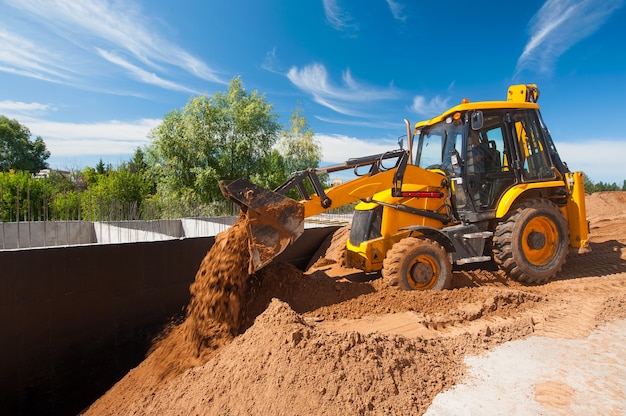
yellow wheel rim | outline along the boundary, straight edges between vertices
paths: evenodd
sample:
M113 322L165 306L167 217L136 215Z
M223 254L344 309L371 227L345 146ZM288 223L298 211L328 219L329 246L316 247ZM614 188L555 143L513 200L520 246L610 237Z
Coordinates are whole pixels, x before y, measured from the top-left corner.
M529 221L523 232L521 241L522 245L522 250L526 259L535 266L544 266L550 263L554 258L558 250L558 246L560 237L558 230L554 222L546 217L539 216L534 218Z
M432 256L426 255L418 255L411 263L408 269L408 276L407 280L410 286L415 290L427 290L435 285L441 272L438 262Z

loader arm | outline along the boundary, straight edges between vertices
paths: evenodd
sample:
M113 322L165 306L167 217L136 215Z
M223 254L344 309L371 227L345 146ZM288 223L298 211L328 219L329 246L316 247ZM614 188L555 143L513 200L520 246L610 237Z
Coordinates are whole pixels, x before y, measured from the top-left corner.
M395 195L400 194L406 168L420 169L411 165L407 166L410 156L407 150L400 149L389 152L349 160L342 164L321 168L313 168L294 173L285 183L273 191L255 185L243 178L233 181L220 181L219 185L223 195L240 205L242 212L248 217L250 262L249 271L251 273L265 266L303 233L305 218L364 199L370 198L375 194L383 190L392 188ZM320 175L354 168L357 178L324 190L319 178ZM284 195L294 188L299 191L302 199L298 202ZM315 191L309 195L304 184L308 181ZM385 160L390 164L395 160L394 166L390 169L384 166ZM359 174L358 169L366 170L365 174Z
M339 185L334 186L325 190L324 195L330 203L325 203L323 197L314 193L307 198L299 201L304 207L304 219L327 211L333 209L341 207L360 200L371 198L375 194L389 188L393 185L397 170L395 167L393 169L377 173L378 174L364 176Z

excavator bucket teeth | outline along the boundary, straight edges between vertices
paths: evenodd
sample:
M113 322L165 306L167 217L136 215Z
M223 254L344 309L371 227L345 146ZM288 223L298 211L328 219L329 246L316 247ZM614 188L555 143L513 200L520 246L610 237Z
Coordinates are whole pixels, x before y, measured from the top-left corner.
M249 273L253 273L269 263L299 237L304 232L304 207L299 203L275 192L258 186L244 179L240 179L233 181L220 181L219 185L223 195L240 205L241 209L247 213L248 222L250 262L249 267Z

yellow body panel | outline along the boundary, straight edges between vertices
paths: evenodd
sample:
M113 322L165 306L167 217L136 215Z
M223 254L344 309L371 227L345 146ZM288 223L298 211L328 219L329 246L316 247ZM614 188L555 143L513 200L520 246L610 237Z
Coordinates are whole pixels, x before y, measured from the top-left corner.
M373 176L364 176L330 188L325 190L326 196L332 200L331 206L325 208L321 205L319 196L314 194L310 196L311 200L300 201L304 206L304 217L307 218L314 215L361 200L367 200L382 191L390 191L392 187L396 169L391 169L379 173ZM443 176L438 174L413 165L407 165L404 177L404 185L402 189L407 191L424 190L432 188L440 189ZM409 185L413 183L418 183L422 185Z
M536 103L538 99L539 95L539 91L536 84L518 84L516 85L511 85L508 90L507 95L507 101L519 103L522 102L532 102Z
M567 203L567 216L570 235L570 246L582 249L588 248L588 243L589 225L586 218L586 211L583 172L566 173L566 180L570 196Z
M441 228L445 225L437 220L397 210L391 206L383 206L381 230L381 238L365 241L356 246L347 241L348 264L367 272L372 272L381 270L386 253L395 243L408 236L409 232L400 229L406 227L419 225L437 228ZM443 198L424 198L408 197L402 198L392 197L390 188L374 195L373 200L393 205L400 204L417 209L446 213L444 206L448 197L447 188L439 186L444 178L442 174L426 170L410 165L407 169L402 191L439 191L443 193ZM362 202L355 207L356 211L372 210L380 205L374 202ZM438 186L431 185L417 184L418 181L429 182Z
M496 212L496 218L501 219L508 213L512 206L524 192L534 189L540 189L562 187L566 184L568 191L568 198L566 206L560 208L568 223L570 238L570 246L577 248L584 248L588 246L589 227L586 217L585 197L582 172L566 173L565 181L553 181L519 184L507 190L500 200Z
M505 109L507 108L516 109L521 109L525 108L534 109L539 109L539 105L537 103L525 102L501 101L483 101L479 102L471 102L460 104L451 108L442 114L431 119L422 121L415 124L415 131L419 130L422 126L429 126L442 121L451 116L457 112L463 112L471 110Z
M384 238L380 238L364 242L357 246L353 246L348 239L347 244L347 263L352 267L358 268L366 272L373 272L380 271L383 265L383 261L388 250L390 250L395 243L408 236L408 231L399 232L392 237Z
M520 195L529 190L536 189L543 189L548 188L563 187L564 183L561 181L548 181L544 182L539 182L519 184L512 187L504 193L499 202L496 212L496 218L503 218L509 211L511 207L518 199Z

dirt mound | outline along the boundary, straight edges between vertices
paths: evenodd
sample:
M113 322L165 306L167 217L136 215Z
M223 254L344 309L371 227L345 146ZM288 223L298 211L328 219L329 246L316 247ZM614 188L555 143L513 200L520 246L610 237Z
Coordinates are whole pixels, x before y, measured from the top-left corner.
M593 218L611 218L617 214L624 213L624 209L626 206L626 192L616 191L611 191L609 192L599 192L586 196L585 203L588 217Z
M613 238L618 239L624 236L624 229L626 229L626 192L614 191L616 192L601 192L595 193L586 197L586 204L587 218L591 226L591 241L606 241Z
M507 341L523 339L532 334L560 338L578 338L586 336L602 322L626 316L626 220L626 192L592 194L587 199L587 212L592 225L591 254L571 255L556 281L544 285L527 287L509 279L489 263L454 271L452 291L405 292L356 271L340 267L343 246L330 238L307 274L284 263L274 263L248 277L244 227L239 223L220 236L202 264L191 289L193 295L185 322L173 328L141 365L132 370L86 412L94 415L191 414L423 414L438 393L456 384L465 371L464 356L488 350ZM342 229L336 234L345 239L348 230Z
M294 415L325 414L361 414L372 412L383 414L414 414L427 405L423 399L431 391L437 392L453 382L451 375L457 375L461 373L460 353L440 343L378 334L364 335L356 332L342 333L322 331L308 324L285 303L274 300L248 331L223 350L206 365L192 369L174 383L169 384L155 396L148 406L132 404L126 410L127 414L155 414L165 408L173 414L192 414L202 409L202 413L235 415L254 414L290 414Z

